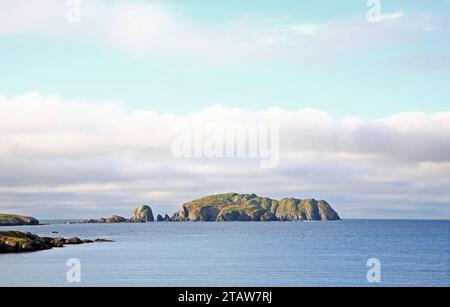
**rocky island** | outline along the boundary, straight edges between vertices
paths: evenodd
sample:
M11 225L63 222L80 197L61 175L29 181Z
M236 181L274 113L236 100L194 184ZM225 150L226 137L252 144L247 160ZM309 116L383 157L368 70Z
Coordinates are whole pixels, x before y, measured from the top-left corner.
M340 220L339 214L324 200L287 198L277 200L252 194L225 193L203 197L183 204L180 210L171 216L166 214L157 216L157 222L176 222L220 222L243 221L323 221ZM29 232L9 231L0 231L0 253L13 253L33 251L48 249L55 247L62 247L69 244L78 244L110 241L102 239L88 240L82 240L76 237L67 239L59 238L40 237ZM153 210L148 206L142 205L133 210L131 218L126 218L116 215L109 218L92 219L83 221L80 223L139 223L154 222ZM0 214L0 226L39 225L39 221L35 218L17 215Z
M36 235L29 232L11 231L0 231L0 253L16 253L36 251L50 249L56 247L63 247L64 245L77 244L95 243L104 242L113 242L110 240L103 239L87 240L82 240L77 237L67 239L58 237L60 238L41 237Z
M131 219L128 219L121 216L114 215L109 218L89 219L83 221L79 223L86 223L90 224L101 223L140 223L153 222L154 218L151 207L145 205L141 205L133 210Z
M36 219L32 217L18 215L10 214L0 214L0 226L12 226L35 225L39 225L39 221Z
M180 210L172 216L171 220L176 221L204 221L208 222L217 221L219 222L224 221L316 221L341 220L336 211L324 200L285 198L280 200L276 200L265 197L260 197L255 194L248 194L226 193L222 194L208 196L183 204Z
M194 222L215 222L238 221L324 221L341 220L338 214L325 200L286 198L277 200L266 197L262 197L252 194L225 193L225 194L210 195L190 202L184 203L179 211L171 216L167 215L163 216L159 214L156 219L157 222L170 222L174 221L183 222L187 221ZM140 223L151 222L155 221L151 207L142 205L133 210L132 217L128 219L120 216L114 215L109 218L92 219L83 221L80 223Z

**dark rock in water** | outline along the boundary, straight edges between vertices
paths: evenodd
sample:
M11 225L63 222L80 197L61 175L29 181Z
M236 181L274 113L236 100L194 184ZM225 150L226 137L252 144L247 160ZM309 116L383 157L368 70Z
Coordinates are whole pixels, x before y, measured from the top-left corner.
M65 240L65 244L82 244L83 242L82 240L77 237L73 237Z
M156 221L159 222L168 222L173 220L166 214L165 214L164 218L161 214L158 214L157 217Z
M170 215L165 214L164 219L164 221L168 222L172 221L171 217L168 216Z
M51 244L55 247L63 247L65 243L66 245L66 240L63 238L62 238L58 237L60 238L55 238L51 240Z
M28 232L10 231L0 231L0 253L11 253L26 252L38 250L42 250L49 249L53 247L52 243L46 238L42 238L38 236L32 234Z
M54 247L62 247L68 244L77 244L92 243L95 241L87 240L82 240L76 237L70 238L71 239L57 238L41 237L28 232L10 231L0 231L0 253L15 253L36 251L50 249ZM111 241L97 238L95 242L111 242Z
M98 239L96 239L93 241L99 243L110 242L115 242L112 240L110 240L97 238Z
M132 222L142 222L140 223L152 222L154 221L154 217L152 211L152 209L150 207L145 205L141 205L133 210L133 213L131 219Z
M12 226L33 225L39 225L39 221L36 219L32 217L18 215L6 214L0 214L0 226Z
M260 197L254 194L244 194L228 193L209 196L184 204L179 211L173 215L172 220L177 221L279 221L340 220L339 216L327 202L322 200L286 198L278 201L265 197Z

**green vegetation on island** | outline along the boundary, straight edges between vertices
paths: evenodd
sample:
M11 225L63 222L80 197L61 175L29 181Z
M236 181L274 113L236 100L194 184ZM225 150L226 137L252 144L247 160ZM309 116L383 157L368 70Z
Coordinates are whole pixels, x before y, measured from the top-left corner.
M279 200L275 200L267 197L260 197L255 194L248 194L226 193L215 195L207 196L184 204L178 213L173 216L171 220L178 221L287 221L340 220L339 216L329 204L324 200L287 198Z
M0 212L0 226L11 226L32 225L39 225L39 221L36 219L32 217L18 215L8 214L1 214Z

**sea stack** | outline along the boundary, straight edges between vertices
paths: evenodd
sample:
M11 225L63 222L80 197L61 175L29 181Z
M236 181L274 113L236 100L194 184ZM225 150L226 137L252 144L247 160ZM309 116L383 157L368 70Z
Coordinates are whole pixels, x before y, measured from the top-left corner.
M131 219L132 222L142 222L140 223L153 222L154 218L151 207L145 205L141 205L133 210L132 216Z

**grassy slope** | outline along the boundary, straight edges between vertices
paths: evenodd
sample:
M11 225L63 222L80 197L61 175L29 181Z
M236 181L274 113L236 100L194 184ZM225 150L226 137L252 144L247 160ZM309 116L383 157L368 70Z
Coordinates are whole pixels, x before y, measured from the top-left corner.
M184 204L183 206L188 209L191 214L198 214L204 207L216 207L222 214L234 212L244 212L251 216L260 215L267 211L269 211L275 214L280 218L287 217L301 216L306 217L317 216L319 212L318 208L322 211L332 210L326 202L322 201L317 201L313 199L302 199L287 198L279 201L264 197L260 197L254 194L224 193L226 194L220 194L207 196Z
M0 225L5 224L12 224L16 223L20 224L22 223L26 224L32 218L19 215L9 214L1 214L0 212Z

